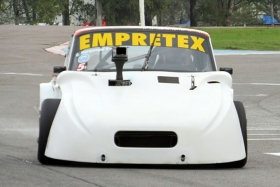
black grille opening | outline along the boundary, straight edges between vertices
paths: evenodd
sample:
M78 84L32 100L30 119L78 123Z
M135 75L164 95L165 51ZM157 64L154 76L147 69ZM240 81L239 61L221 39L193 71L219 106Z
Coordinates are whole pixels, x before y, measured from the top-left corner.
M172 83L179 84L179 77L170 77L162 76L158 76L158 82L161 83Z
M125 147L144 148L170 148L174 147L177 143L177 137L176 133L169 131L120 131L115 134L114 140L116 145L120 147Z

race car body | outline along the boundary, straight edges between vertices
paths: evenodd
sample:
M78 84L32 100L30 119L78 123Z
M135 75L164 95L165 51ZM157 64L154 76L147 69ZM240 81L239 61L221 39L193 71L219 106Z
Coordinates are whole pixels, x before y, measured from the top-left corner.
M171 164L178 165L201 164L227 164L231 167L243 167L247 160L247 143L246 116L243 104L233 99L231 68L221 68L218 72L212 50L210 37L206 32L190 29L155 27L94 27L76 31L73 36L65 62L64 66L54 67L54 72L58 74L50 83L41 83L40 88L40 122L38 156L39 161L44 164L52 164L61 161L68 161L111 164Z

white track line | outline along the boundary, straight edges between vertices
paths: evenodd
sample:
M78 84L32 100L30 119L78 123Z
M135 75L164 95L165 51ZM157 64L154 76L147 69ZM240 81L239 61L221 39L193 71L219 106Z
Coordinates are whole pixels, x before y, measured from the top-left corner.
M255 139L246 139L249 141L280 141L280 138L257 138Z
M280 156L280 153L263 153L266 154L276 156Z
M280 134L248 134L246 135L253 136L280 136Z
M233 95L235 96L239 97L237 96L246 97L266 97L269 95L267 94L259 94L255 95Z
M247 131L261 131L261 133L260 134L256 134L256 132L251 134L249 132L247 135L252 137L255 136L261 136L261 138L249 138L246 140L251 141L280 141L280 138L266 138L263 136L280 136L280 134L272 133L270 132L273 131L280 131L280 129L276 128L254 128L256 129L252 128L248 128ZM263 132L268 131L268 134L266 134Z
M39 74L25 73L19 73L10 72L6 73L0 73L0 75L18 75L31 76L43 76L43 74Z
M273 128L269 129L259 128L253 129L255 128L249 128L246 130L251 131L280 131L280 129Z
M276 83L232 83L235 85L251 85L266 86L280 86L280 84Z

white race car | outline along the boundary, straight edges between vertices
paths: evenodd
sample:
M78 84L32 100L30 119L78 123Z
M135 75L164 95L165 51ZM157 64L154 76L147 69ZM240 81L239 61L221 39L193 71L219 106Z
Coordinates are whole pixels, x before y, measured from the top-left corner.
M247 123L245 110L243 104L238 101L234 101L232 85L232 68L223 68L217 69L209 34L202 31L190 29L163 27L135 27L93 27L77 30L71 39L64 66L55 66L53 79L48 83L40 83L40 111L38 149L38 160L43 164L56 164L70 161L79 162L107 164L149 164L180 165L207 164L226 167L243 167L247 161Z

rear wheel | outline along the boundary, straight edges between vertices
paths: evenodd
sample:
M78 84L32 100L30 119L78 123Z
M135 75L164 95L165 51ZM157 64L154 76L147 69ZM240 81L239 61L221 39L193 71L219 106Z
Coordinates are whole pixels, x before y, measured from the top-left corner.
M39 120L39 129L38 148L38 153L37 157L39 161L43 164L58 164L58 160L53 159L46 156L45 155L45 151L49 135L49 134L52 124L54 118L60 102L60 99L47 99L43 101L42 105L41 112Z

